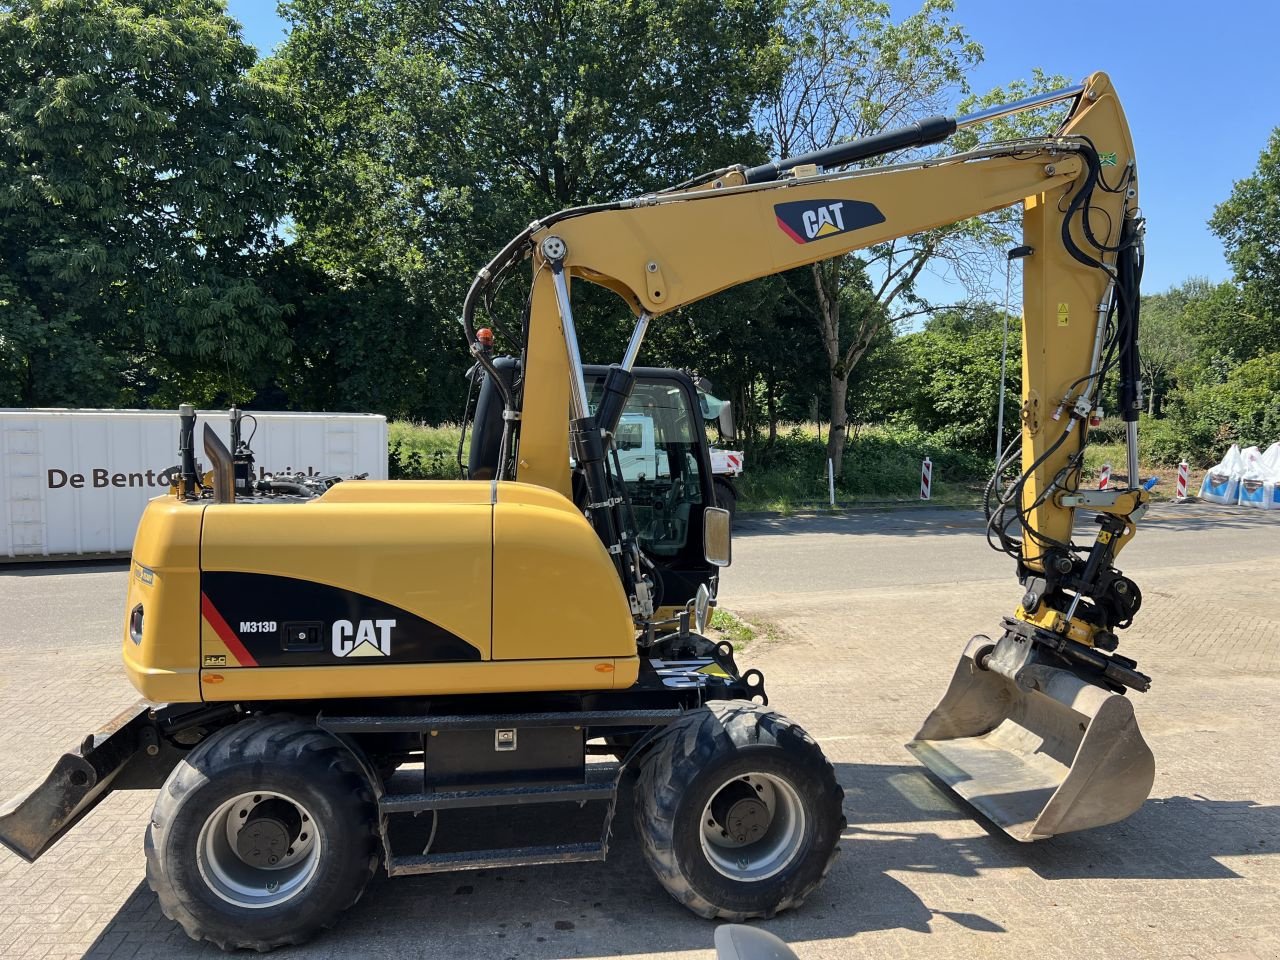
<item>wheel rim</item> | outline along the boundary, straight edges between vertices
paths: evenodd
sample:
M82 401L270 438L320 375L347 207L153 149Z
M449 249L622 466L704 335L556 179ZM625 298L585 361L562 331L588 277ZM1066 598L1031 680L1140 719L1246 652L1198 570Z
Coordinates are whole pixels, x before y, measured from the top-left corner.
M752 773L729 779L713 792L702 812L700 838L703 852L707 860L719 873L733 880L750 882L764 880L775 875L794 862L804 842L805 830L805 812L798 793L788 781L770 774Z
M222 803L204 822L197 844L197 863L204 881L212 891L225 901L245 908L266 908L285 902L300 893L314 876L320 859L321 840L310 812L292 797L277 792L258 791L238 795Z

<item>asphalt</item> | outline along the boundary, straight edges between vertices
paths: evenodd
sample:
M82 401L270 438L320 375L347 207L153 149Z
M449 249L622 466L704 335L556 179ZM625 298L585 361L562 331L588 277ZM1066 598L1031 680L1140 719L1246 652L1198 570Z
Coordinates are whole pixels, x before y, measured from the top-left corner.
M1134 705L1158 763L1153 797L1125 823L1026 846L1013 842L940 787L901 747L942 692L968 635L996 627L1021 596L1008 559L986 548L978 518L955 509L792 518L742 518L735 532L735 563L724 577L723 602L749 620L774 624L779 639L756 642L740 659L765 671L773 705L801 722L825 748L845 789L848 823L836 869L806 906L764 924L791 942L804 960L841 957L1213 957L1223 960L1280 959L1280 745L1273 726L1280 701L1280 617L1275 608L1275 575L1280 566L1280 517L1202 506L1157 508L1119 564L1142 585L1147 602L1121 646L1156 682ZM664 894L640 858L624 801L608 862L377 881L333 932L281 955L306 959L363 956L541 960L562 957L709 958L713 926L688 914ZM117 564L0 569L0 798L45 772L59 753L132 698L116 659L126 571ZM33 867L0 853L0 955L7 957L184 957L217 952L192 943L163 915L143 882L141 839L152 797L115 794Z

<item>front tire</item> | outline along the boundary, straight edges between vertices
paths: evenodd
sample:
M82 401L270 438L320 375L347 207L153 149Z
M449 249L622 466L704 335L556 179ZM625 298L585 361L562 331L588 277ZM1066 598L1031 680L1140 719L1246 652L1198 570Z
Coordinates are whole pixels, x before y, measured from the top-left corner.
M844 826L843 792L820 748L799 726L772 710L746 701L714 702L681 718L660 734L644 763L637 786L636 822L645 857L660 882L676 900L700 916L740 922L799 906L831 870Z
M380 847L376 803L368 778L348 747L331 735L293 717L253 717L210 736L178 764L159 793L146 836L147 878L165 915L179 923L193 940L209 940L223 949L265 950L305 941L336 922L340 914L356 902L376 869Z
M713 484L715 497L715 506L727 510L730 515L731 525L736 515L737 497L736 491L728 482L716 479Z

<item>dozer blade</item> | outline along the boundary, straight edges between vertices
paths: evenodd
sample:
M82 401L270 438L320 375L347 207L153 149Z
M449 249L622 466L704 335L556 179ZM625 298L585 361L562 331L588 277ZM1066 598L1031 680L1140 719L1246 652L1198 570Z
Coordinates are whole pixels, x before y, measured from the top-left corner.
M945 695L907 748L955 791L1015 839L1026 842L1116 822L1136 811L1148 796L1154 780L1154 757L1139 731L1130 700L1092 682L1063 667L1039 661L1029 645L1006 638L998 645L983 635L970 639Z

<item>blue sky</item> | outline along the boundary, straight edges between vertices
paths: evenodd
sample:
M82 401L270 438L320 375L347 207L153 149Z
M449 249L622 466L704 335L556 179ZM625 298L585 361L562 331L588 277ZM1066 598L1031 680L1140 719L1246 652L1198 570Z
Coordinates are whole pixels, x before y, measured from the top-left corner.
M971 76L972 87L979 92L1031 75L1033 66L1078 79L1099 68L1110 74L1125 105L1139 158L1140 197L1148 220L1147 263L1143 289L1156 293L1197 274L1217 281L1229 277L1219 241L1205 227L1215 205L1227 197L1234 181L1250 175L1272 129L1280 123L1280 76L1276 70L1275 42L1280 35L1280 3L1275 0L1228 0L1216 3L1185 0L1125 0L1067 5L1036 0L957 0L954 16L986 50L986 60ZM246 39L266 55L283 37L285 28L270 0L229 0L230 12L244 24ZM925 292L937 302L961 297L957 289L949 295L945 282L934 277ZM893 0L894 10L909 13L917 4Z

